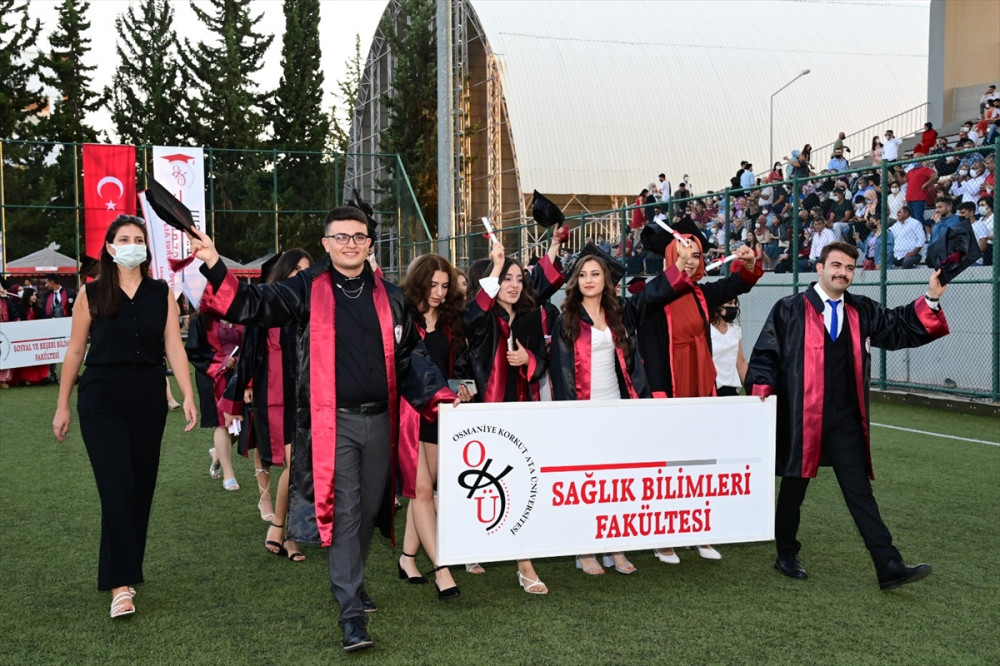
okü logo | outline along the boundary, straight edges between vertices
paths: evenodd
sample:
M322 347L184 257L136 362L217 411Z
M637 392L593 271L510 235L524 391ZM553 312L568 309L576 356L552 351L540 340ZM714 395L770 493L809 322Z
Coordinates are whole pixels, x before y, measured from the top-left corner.
M477 521L484 525L486 533L492 533L505 519L510 503L509 489L503 480L514 468L508 464L497 474L490 470L495 460L487 457L486 446L479 440L469 440L463 449L463 462L468 469L459 474L458 481L461 486L468 490L467 499L474 500Z

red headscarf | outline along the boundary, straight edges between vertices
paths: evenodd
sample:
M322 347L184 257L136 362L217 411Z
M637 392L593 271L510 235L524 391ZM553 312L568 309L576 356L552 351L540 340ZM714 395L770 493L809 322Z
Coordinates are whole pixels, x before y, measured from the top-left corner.
M665 250L665 254L666 266L675 265L679 257L677 249L678 240L668 244ZM693 282L697 282L705 276L705 266L703 255L699 260L699 267L690 278ZM680 236L688 239L701 252L701 247L699 241L694 235L688 234L680 234Z

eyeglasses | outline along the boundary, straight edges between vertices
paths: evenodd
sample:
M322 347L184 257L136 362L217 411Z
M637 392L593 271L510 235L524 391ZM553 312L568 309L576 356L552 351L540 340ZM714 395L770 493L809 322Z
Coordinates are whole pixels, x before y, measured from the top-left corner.
M352 235L341 233L336 234L323 236L325 237L323 238L332 239L339 245L347 245L351 239L355 244L359 246L364 244L371 238L367 234L361 233L357 233Z

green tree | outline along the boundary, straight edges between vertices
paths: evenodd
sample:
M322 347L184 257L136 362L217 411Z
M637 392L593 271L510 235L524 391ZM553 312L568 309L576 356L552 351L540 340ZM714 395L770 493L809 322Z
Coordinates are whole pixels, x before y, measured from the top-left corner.
M45 159L51 149L49 145L29 143L35 138L42 112L48 102L38 82L38 66L35 54L29 54L35 48L41 29L40 21L29 19L27 2L0 0L0 138L3 142L4 202L6 206L6 233L4 237L5 253L8 260L15 259L42 248L47 240L48 222L43 208L21 208L21 206L41 206L50 201L55 193L50 170L45 167Z
M277 156L276 162L279 209L291 211L280 218L281 248L303 247L314 253L319 251L320 224L316 219L317 215L304 212L316 209L317 213L324 212L336 202L333 176L337 165L324 159L323 151L330 131L330 118L322 109L324 77L321 68L321 52L319 30L320 0L284 0L285 30L282 43L282 74L269 109L273 131L272 146Z
M184 92L176 34L173 27L174 11L169 0L144 0L138 5L130 5L125 12L117 17L115 24L119 40L116 48L119 64L111 86L105 90L105 96L111 100L111 114L120 142L138 145L175 145L187 143L187 124L183 115Z
M437 148L435 3L431 0L401 0L400 15L405 18L405 23L387 15L381 28L394 59L392 92L384 95L382 101L388 112L389 124L381 139L382 152L399 154L426 219L437 219ZM404 238L417 238L416 218L409 215L403 229ZM395 188L384 184L382 190L391 199L395 194ZM394 178L401 177L394 162L387 165Z
M46 214L48 221L47 241L56 241L64 253L73 256L77 248L76 214L70 212L76 203L80 173L79 164L79 144L97 141L97 132L86 121L87 115L104 107L106 99L101 92L95 91L92 74L97 66L88 64L92 41L86 34L91 26L85 17L91 5L85 0L62 0L58 9L58 24L49 37L50 52L39 57L40 77L42 83L56 91L56 101L50 115L38 125L38 136L63 144L54 149L54 164L46 170L52 181L53 191Z
M254 214L239 211L268 210L274 206L270 196L272 177L263 149L265 121L263 109L268 96L253 83L253 78L262 68L265 54L274 37L256 30L263 14L251 15L251 0L209 0L207 9L193 3L191 7L199 21L215 36L216 42L192 44L187 38L181 56L192 91L185 111L193 138L199 145L213 146L209 159L214 215L215 240L220 249L233 259L248 261L273 248L273 214Z

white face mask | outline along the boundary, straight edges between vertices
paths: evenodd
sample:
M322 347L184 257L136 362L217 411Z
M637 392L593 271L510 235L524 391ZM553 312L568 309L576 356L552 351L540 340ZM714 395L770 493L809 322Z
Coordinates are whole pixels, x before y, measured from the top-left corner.
M127 269L133 269L141 265L147 258L147 248L143 245L127 244L125 245L113 245L115 252L113 260L116 263Z
M899 191L899 187L892 187L891 190L891 192L896 193Z
M988 215L988 207L984 206L978 206L978 211L981 216L985 216Z
M959 169L958 173L962 176L968 175L969 172L968 169Z

